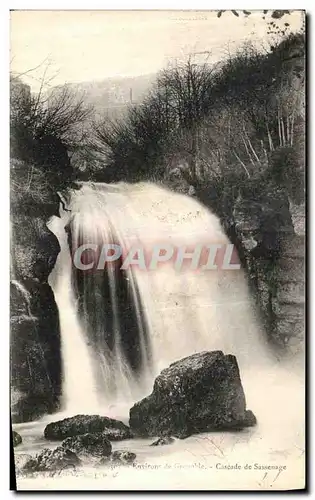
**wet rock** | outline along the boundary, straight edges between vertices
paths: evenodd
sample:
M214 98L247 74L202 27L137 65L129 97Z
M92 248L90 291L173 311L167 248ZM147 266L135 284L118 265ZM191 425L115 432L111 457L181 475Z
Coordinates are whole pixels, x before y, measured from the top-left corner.
M150 446L160 446L172 444L175 440L173 437L169 436L165 436L157 439L157 440L150 444Z
M301 203L300 205L290 202L290 211L293 225L295 234L299 236L305 236L305 211L306 213L305 207L305 203Z
M58 401L61 388L61 367L58 311L56 307L55 315L50 314L47 302L42 301L41 306L43 311L39 317L27 315L11 316L11 353L11 385L13 394L19 394L11 400L11 413L13 423L28 422L39 418L48 413L53 413L58 406ZM42 290L44 286L37 287Z
M245 413L244 423L246 424L245 426L251 427L249 426L254 426L257 424L257 420L255 415L254 414L251 410L246 410Z
M30 298L27 290L23 286L22 284L15 280L10 280L10 317L29 316L29 304Z
M21 213L13 215L12 224L13 259L15 267L15 279L26 284L29 280L41 283L46 283L49 275L54 267L60 248L57 238L47 227L47 218L43 215L35 217Z
M251 412L246 412L246 402L236 358L231 355L225 355L220 351L198 353L175 362L161 372L155 381L152 394L134 405L130 410L130 426L133 431L140 436L172 436L183 438L194 433L217 430L239 429L250 425L254 425L256 420Z
M51 413L56 409L61 387L60 364L58 354L60 345L59 332L53 328L58 322L58 314L57 309L55 325L52 316L48 310L48 303L42 305L46 312L41 314L41 318L25 315L11 316L11 385L13 394L18 394L19 396L11 399L11 413L13 423L27 422L38 419L47 413Z
M46 394L42 394L34 395L23 394L21 398L17 401L11 404L11 408L12 422L17 423L35 421L42 417L43 415L52 413L57 405L55 401L52 399L52 395L50 393Z
M11 334L10 338L11 346L11 385L13 392L20 394L19 401L12 402L11 410L14 423L36 420L46 413L57 411L61 389L61 364L59 318L57 307L52 290L48 283L40 283L35 278L22 281L13 280L11 284Z
M15 447L22 443L22 437L15 431L13 431L13 446Z
M14 460L15 462L15 468L17 473L22 472L25 467L26 464L31 460L32 460L32 456L28 454L15 454Z
M57 447L55 450L45 449L27 462L23 468L24 473L25 472L50 471L61 470L78 466L82 463L75 453L70 450L63 447Z
M305 280L305 213L304 192L304 170L303 151L295 150L286 151L281 148L273 153L270 160L274 171L281 172L281 168L286 165L283 179L269 179L266 183L262 182L258 191L256 181L250 189L241 190L236 200L230 203L233 207L231 220L227 224L227 231L232 229L233 241L241 248L242 264L246 268L251 288L255 294L261 318L269 338L276 346L281 348L283 354L291 351L292 343L302 348L303 344L305 326L300 314L296 314L296 306L303 306L305 302L304 284ZM294 173L290 169L290 165L294 165Z
M47 228L47 222L52 215L58 215L59 199L54 186L46 181L34 164L11 158L11 179L12 183L11 198L11 244L12 269L10 293L11 331L10 341L11 353L11 387L14 392L20 393L19 403L11 406L13 422L23 422L35 420L48 412L57 411L61 389L61 368L59 316L53 293L48 283L49 276L55 264L60 248L57 237ZM26 181L32 179L31 185Z
M133 434L129 428L123 429L105 428L103 432L104 436L105 434L108 440L109 438L109 441L119 441L133 438Z
M123 422L103 416L95 415L76 415L76 416L64 419L60 421L49 423L44 430L44 435L46 439L55 440L63 440L69 437L77 436L82 434L91 433L104 433L107 438L112 440L129 439L133 436L130 429Z
M129 464L134 462L136 458L136 454L132 452L128 451L120 450L116 450L111 454L110 459L110 460L114 462L118 462L122 464Z
M109 457L105 457L101 459L98 465L107 465L114 462L115 464L120 465L124 465L131 464L135 461L136 457L136 454L132 452L124 450L115 450Z
M78 436L66 438L63 442L62 445L63 448L68 449L79 455L84 455L94 457L102 457L111 455L112 448L111 444L105 434L101 433L86 433Z

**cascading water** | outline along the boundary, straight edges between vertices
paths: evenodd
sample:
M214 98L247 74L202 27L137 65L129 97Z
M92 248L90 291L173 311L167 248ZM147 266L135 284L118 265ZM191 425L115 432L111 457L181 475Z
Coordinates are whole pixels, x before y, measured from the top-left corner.
M196 352L219 349L237 356L241 368L248 369L251 364L256 368L268 358L266 346L253 314L242 271L223 271L176 269L173 262L162 263L154 270L144 270L137 265L121 271L121 260L100 270L80 271L73 265L72 258L75 250L83 244L95 244L99 250L102 245L112 243L121 245L126 252L138 245L149 253L155 244L168 243L177 247L229 243L216 217L195 200L148 183L133 185L122 184L112 185L85 183L80 189L72 191L67 209L51 221L50 228L59 239L61 251L50 279L60 314L64 376L64 410L71 413L85 409L90 412L101 406L120 401L133 401L149 393L155 376L171 362Z
M59 313L61 336L61 346L63 366L63 395L62 408L65 412L70 414L85 411L93 411L97 410L99 406L94 382L93 371L93 358L85 341L83 331L76 310L76 301L72 285L72 263L66 234L59 218L53 218L49 226L58 238L60 246L60 251L54 269L49 278L49 282L53 289Z

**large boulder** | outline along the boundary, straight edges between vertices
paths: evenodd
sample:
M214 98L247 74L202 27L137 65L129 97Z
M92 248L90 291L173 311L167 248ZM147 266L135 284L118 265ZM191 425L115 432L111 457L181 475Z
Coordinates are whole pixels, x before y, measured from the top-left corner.
M107 439L106 434L100 433L88 433L66 438L63 442L62 445L63 448L68 449L79 455L82 455L94 457L106 457L111 454L112 448L110 441Z
M15 431L14 430L12 434L13 436L13 446L15 447L22 443L22 438L19 433L18 433Z
M80 460L75 453L68 449L62 447L58 447L54 450L48 449L43 450L33 458L32 458L26 462L22 470L26 472L49 471L62 470L69 468L73 468L81 464Z
M44 435L46 439L55 440L63 440L67 438L89 433L103 433L106 437L108 439L116 441L119 440L132 438L133 436L128 426L126 426L123 422L103 416L95 415L76 415L76 416L64 419L60 421L53 422L47 425L44 431Z
M130 427L137 434L141 436L173 436L183 438L195 433L223 429L238 429L255 424L256 420L252 412L246 410L246 402L236 358L232 355L225 355L220 351L197 353L173 363L162 371L155 381L152 394L135 404L130 410Z

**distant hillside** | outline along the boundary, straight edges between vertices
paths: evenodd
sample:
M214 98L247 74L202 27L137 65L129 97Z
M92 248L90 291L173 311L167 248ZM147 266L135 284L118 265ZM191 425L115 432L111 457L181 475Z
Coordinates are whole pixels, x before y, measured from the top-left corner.
M90 104L94 106L96 115L107 115L111 117L116 117L121 116L126 112L128 105L140 102L149 90L156 78L155 74L144 75L132 77L119 77L109 78L99 81L84 82L68 85L80 94L84 94L84 99L86 104Z

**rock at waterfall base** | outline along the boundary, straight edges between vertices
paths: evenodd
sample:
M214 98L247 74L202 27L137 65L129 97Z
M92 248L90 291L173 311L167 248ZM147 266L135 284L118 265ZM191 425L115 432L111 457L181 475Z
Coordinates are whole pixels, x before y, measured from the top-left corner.
M14 460L15 464L16 473L18 473L22 472L25 467L26 464L31 460L32 460L32 456L31 455L22 453L23 454L15 454Z
M68 449L61 447L57 447L55 450L45 449L40 453L33 458L26 462L22 470L24 472L29 473L41 471L60 471L69 468L73 468L81 464L81 460L77 456L75 453Z
M150 446L162 446L172 444L175 440L173 437L169 436L165 436L157 439L157 440L150 444Z
M98 464L99 466L108 465L113 462L116 465L128 465L133 464L136 458L136 454L132 452L124 450L115 450L110 456L102 458Z
M69 437L73 437L85 434L103 433L110 441L116 441L126 439L131 439L133 435L129 427L124 424L123 422L103 416L95 415L77 415L75 416L51 423L46 426L44 432L44 438L52 440L63 440Z
M246 402L236 357L232 355L224 355L222 351L214 351L195 354L177 361L162 371L155 381L152 394L135 404L130 410L130 426L136 435L143 436L172 436L184 438L196 433L218 430L233 430L255 425L256 421L254 414L246 409Z
M105 433L88 433L72 437L66 438L63 442L61 446L66 449L68 449L75 453L79 455L84 455L92 458L95 457L106 457L110 455L112 450L111 444L107 437Z
M110 441L119 441L127 439L132 439L133 435L130 429L128 427L125 429L105 428L102 432L107 438Z
M12 432L13 438L13 446L15 447L22 443L22 438L19 433L18 433L15 431Z

